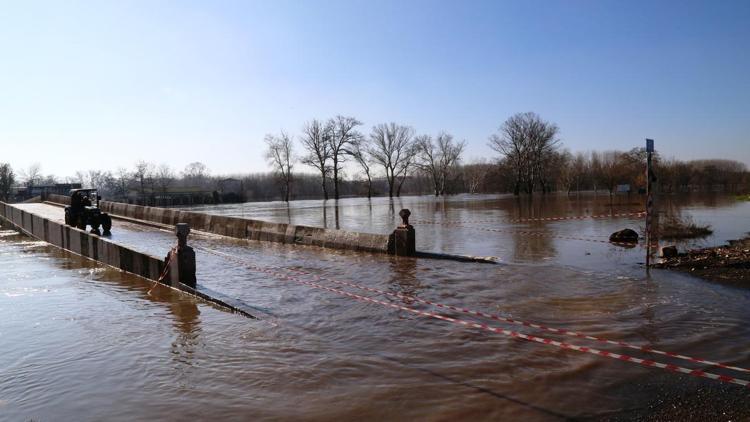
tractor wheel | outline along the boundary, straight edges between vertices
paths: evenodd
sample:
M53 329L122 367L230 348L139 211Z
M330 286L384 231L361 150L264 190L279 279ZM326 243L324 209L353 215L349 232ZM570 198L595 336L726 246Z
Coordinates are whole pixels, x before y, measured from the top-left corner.
M78 220L76 226L78 229L85 230L87 225L82 215L81 214L78 218Z
M111 234L112 221L110 216L107 214L102 214L101 217L101 221L104 235L108 235Z
M92 216L90 219L89 224L91 228L91 229L90 233L99 235L100 233L99 226L100 228L100 217L98 216Z
M65 224L68 225L72 225L72 219L69 211L67 210L65 210Z

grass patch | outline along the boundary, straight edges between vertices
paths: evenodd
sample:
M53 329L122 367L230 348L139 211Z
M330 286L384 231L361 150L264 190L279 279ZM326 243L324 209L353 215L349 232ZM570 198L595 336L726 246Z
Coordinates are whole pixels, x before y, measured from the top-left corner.
M659 225L659 236L664 239L688 239L705 237L714 233L709 224L703 225L695 223L691 217L668 216L661 221Z
M740 201L750 201L750 194L747 194L743 195L737 195L735 198Z

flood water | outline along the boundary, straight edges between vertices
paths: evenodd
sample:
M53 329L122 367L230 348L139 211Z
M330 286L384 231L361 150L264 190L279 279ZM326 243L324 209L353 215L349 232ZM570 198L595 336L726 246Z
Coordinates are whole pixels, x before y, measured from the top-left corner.
M246 319L4 229L0 236L0 420L181 420L192 418L219 420L504 420L627 419L650 416L655 419L736 420L750 417L746 388L517 339L388 307L395 305L687 367L750 379L750 375L491 320L413 301L417 298L750 368L750 290L704 281L684 274L655 270L645 275L643 247L628 249L601 242L615 229L642 227L642 217L519 222L513 220L642 211L640 197L553 197L528 201L502 196L447 198L349 199L333 202L255 203L209 207L201 211L285 222L384 233L394 229L400 208L411 209L420 250L499 257L500 265L402 258L231 239L194 233L190 241L198 253L198 283L255 306L259 320ZM715 234L680 246L719 244L750 231L750 204L719 196L660 200L663 209L692 216L696 222L712 223ZM170 232L115 220L112 240L161 257L175 241ZM26 210L61 220L61 208L29 203ZM379 301L373 303L314 286L326 287ZM391 295L353 288L353 284L375 289Z

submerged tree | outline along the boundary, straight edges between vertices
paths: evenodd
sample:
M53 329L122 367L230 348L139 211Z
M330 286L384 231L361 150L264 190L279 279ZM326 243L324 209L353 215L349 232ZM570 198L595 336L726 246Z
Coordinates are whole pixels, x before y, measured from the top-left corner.
M369 144L367 138L361 137L352 143L347 151L348 154L353 157L356 162L360 165L367 179L367 196L369 200L372 196L372 187L371 164L371 158L368 152Z
M415 142L419 158L418 167L428 174L431 178L434 189L435 196L445 195L447 181L453 168L458 164L461 155L465 146L465 141L457 142L453 142L453 136L445 132L440 132L434 141L429 135L423 135L415 138Z
M599 153L592 153L592 158L596 157L596 165L593 177L601 184L605 186L609 192L610 196L614 195L617 185L627 181L629 176L628 167L625 158L625 153L618 151L606 151Z
M412 139L415 131L410 127L393 123L380 124L373 127L370 137L371 143L369 147L369 153L373 161L383 167L389 190L389 197L393 197L396 186L397 177L401 176L402 183L407 174L416 150L413 146Z
M555 150L559 141L556 137L558 130L557 126L543 120L535 113L528 112L516 114L507 119L500 128L498 133L490 136L489 141L489 146L501 154L508 166L512 169L514 177L514 194L518 195L522 188L527 193L532 194L538 183L545 189L548 182L545 178L543 173L545 162Z
M318 170L321 176L321 183L324 199L328 200L327 180L331 170L329 162L332 156L331 141L333 129L332 124L324 124L316 118L304 125L301 141L303 147L308 153L300 159L302 163Z
M282 193L285 201L289 202L292 179L292 171L294 163L293 154L293 141L291 137L282 130L278 136L267 134L265 138L268 149L266 153L266 157L269 163L274 169L274 171L282 187Z
M363 124L354 117L347 117L338 115L329 121L328 126L330 129L330 135L328 139L331 161L332 159L332 167L334 190L334 198L339 199L339 175L341 171L341 164L345 159L349 150L363 136L355 128Z
M481 187L485 181L485 179L492 169L492 165L487 163L484 159L480 159L468 164L462 166L463 177L466 188L470 194L475 194L479 192Z

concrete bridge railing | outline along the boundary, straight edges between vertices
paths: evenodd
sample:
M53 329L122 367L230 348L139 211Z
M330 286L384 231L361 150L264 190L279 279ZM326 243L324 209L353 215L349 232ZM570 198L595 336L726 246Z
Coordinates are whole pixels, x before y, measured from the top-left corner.
M0 220L8 224L17 230L30 236L47 242L57 247L91 259L129 273L166 285L190 295L197 297L217 306L251 318L255 318L250 311L250 306L238 300L201 286L187 286L179 282L168 282L160 279L166 264L162 259L119 245L97 235L41 217L32 213L27 212L6 203L0 202Z
M106 239L76 228L52 221L4 203L0 202L0 217L20 231L58 247L95 260L119 269L148 279L157 282L164 265L163 260L125 247L114 243Z
M226 216L221 216L175 209L144 206L106 201L100 201L100 208L109 214L162 224L173 225L180 223L188 223L192 229L237 238L293 244L310 245L328 248L381 253L394 253L393 241L389 239L390 235L373 234L289 224ZM71 198L50 193L45 200L61 204L69 204Z

